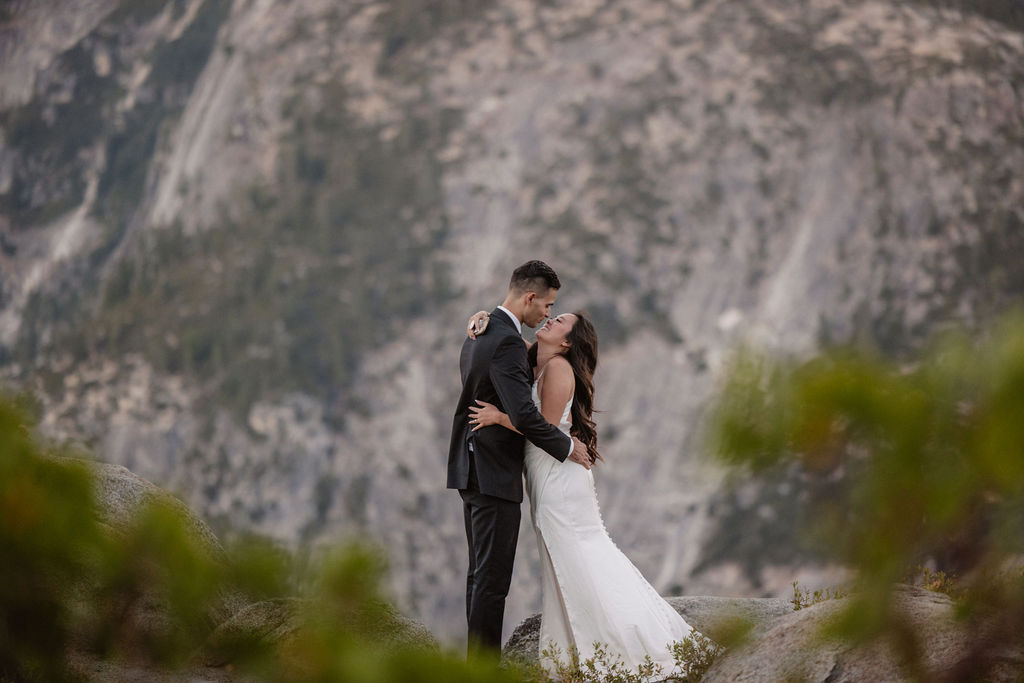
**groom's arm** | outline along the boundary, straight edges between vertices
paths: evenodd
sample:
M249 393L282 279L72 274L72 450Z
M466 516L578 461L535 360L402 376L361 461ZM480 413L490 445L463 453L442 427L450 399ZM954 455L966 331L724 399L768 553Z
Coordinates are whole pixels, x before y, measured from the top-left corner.
M489 376L503 407L513 426L534 444L560 461L564 461L573 450L573 440L544 418L532 400L531 389L531 375L524 344L518 337L510 336L499 344L492 358L489 370Z

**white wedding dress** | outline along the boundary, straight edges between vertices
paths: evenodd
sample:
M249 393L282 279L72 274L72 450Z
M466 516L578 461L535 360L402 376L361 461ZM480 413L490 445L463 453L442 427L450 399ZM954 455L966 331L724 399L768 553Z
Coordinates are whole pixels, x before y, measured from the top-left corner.
M598 506L593 473L571 460L559 461L527 441L525 456L526 484L540 556L542 580L542 618L540 630L540 650L556 645L562 662L567 662L569 649L574 647L583 661L594 656L594 641L604 645L613 664L619 657L628 669L635 672L648 655L667 675L676 667L668 645L689 636L693 628L663 599L612 541L604 527ZM564 433L569 434L571 397L558 426ZM538 383L533 383L533 399L539 409ZM542 663L550 673L555 663L546 659Z

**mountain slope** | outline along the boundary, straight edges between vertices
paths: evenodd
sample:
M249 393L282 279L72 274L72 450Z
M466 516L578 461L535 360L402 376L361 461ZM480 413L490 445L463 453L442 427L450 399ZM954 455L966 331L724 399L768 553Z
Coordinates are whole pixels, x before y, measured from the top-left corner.
M855 340L908 356L933 332L956 322L978 327L1018 299L1024 286L1024 36L1003 24L921 4L837 0L530 3L309 2L178 0L71 7L15 3L0 32L3 146L0 150L0 367L8 383L38 389L44 428L56 436L90 442L105 457L179 492L218 524L251 529L294 542L360 532L379 538L392 553L393 589L406 607L446 637L460 634L464 550L457 495L441 489L450 412L458 391L456 356L466 315L500 301L511 268L530 257L550 261L565 284L557 309L588 308L597 322L603 354L597 378L600 437L609 462L597 472L605 520L615 540L662 591L767 592L788 588L793 571L813 560L754 541L723 549L715 540L786 522L756 494L720 495L721 474L699 456L701 419L731 349L741 340L806 354L830 342ZM533 543L525 532L507 622L514 624L537 605Z

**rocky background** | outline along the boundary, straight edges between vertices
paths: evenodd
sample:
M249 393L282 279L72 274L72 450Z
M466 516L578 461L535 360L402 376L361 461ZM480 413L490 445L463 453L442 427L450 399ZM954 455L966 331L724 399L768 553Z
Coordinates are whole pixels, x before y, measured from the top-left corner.
M459 497L442 489L451 410L458 393L457 353L466 316L501 301L510 270L529 257L549 261L564 281L557 310L589 309L603 341L597 388L603 464L597 478L605 520L611 535L662 593L780 595L795 581L828 581L842 574L791 533L809 477L784 471L766 484L728 481L704 456L700 425L732 349L742 342L808 355L826 344L856 342L908 360L934 333L958 324L977 329L1021 299L1024 275L1024 5L1014 0L974 4L885 0L575 0L571 2L464 0L135 0L6 0L0 6L0 372L7 389L35 391L42 428L50 436L79 443L180 495L220 532L250 530L299 546L365 533L385 545L391 557L391 587L402 608L450 643L462 637L464 548ZM506 631L539 607L533 542L525 523Z

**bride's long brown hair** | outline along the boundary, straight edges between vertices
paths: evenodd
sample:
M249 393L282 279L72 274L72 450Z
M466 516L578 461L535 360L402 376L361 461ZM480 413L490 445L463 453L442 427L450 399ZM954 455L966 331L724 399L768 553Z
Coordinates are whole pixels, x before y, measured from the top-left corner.
M572 402L571 413L572 424L570 433L581 441L587 448L592 463L598 458L596 425L592 418L595 391L593 377L596 368L598 356L598 340L595 328L584 312L575 311L576 322L568 334L566 340L569 345L568 350L563 354L571 366L575 380L575 391ZM529 362L532 367L536 367L538 350L535 342L528 351Z

